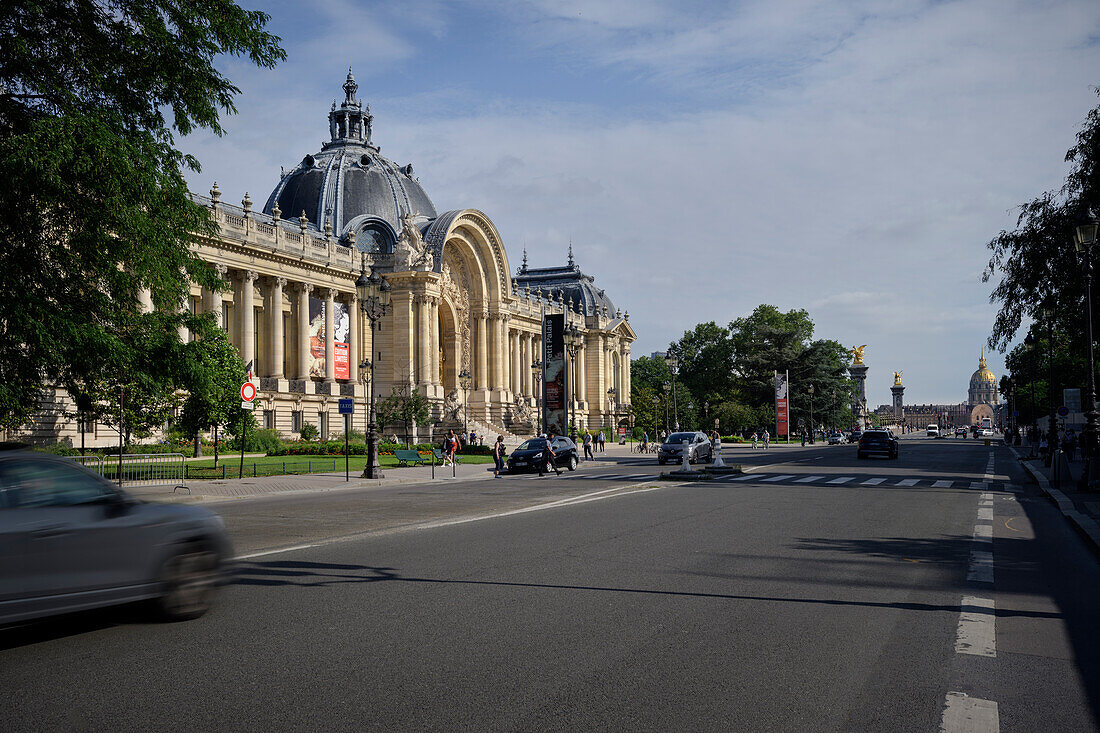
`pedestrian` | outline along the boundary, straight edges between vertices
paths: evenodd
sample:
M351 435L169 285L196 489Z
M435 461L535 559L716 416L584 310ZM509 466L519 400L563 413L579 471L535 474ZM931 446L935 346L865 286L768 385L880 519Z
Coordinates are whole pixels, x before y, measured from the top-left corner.
M806 435L805 430L801 430L800 432L801 442L801 446L805 448L806 442Z
M472 446L477 445L477 434L475 430L471 430L469 434L469 439L468 444Z
M455 462L459 441L458 437L454 430L450 430L449 462L452 466Z
M505 449L503 435L499 435L494 446L494 453L493 453L495 464L494 477L499 478L504 469Z
M648 451L648 431L643 431L641 450L644 453Z
M603 430L601 430L598 437L599 451L601 453L605 452L605 436Z
M766 428L763 432L763 450L767 450L769 445L770 435Z
M553 441L554 435L552 432L547 440L545 453L546 457L547 469L552 470L558 475L561 475L561 471L556 465L556 454L553 448Z
M594 460L592 448L593 440L591 433L586 429L583 438L583 447L585 460Z
M758 434L754 431L751 436L752 450L756 450L758 446Z

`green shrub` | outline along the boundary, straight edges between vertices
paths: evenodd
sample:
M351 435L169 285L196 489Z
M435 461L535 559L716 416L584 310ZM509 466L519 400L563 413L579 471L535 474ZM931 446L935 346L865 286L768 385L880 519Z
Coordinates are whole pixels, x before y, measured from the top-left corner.
M282 447L282 442L276 429L259 429L252 431L248 431L246 435L245 452L258 452L269 453ZM234 436L228 443L228 449L236 451L241 450L241 444L238 436Z
M299 432L300 436L303 441L312 441L317 439L318 435L318 430L316 426L310 423L303 423Z
M492 455L493 451L491 446L485 445L465 445L460 447L457 453L460 455Z
M38 449L46 453L63 456L71 456L80 454L79 449L75 448L65 441L40 446Z

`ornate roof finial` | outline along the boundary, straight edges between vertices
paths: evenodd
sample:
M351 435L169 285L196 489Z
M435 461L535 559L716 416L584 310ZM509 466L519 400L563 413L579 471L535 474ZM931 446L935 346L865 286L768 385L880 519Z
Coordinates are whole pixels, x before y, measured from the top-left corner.
M358 86L354 78L351 67L349 66L348 74L345 82L342 87L346 94L345 105L347 106L351 106L355 104L355 95L358 89Z
M984 355L984 347L982 347L981 354L979 360L979 369L984 369L988 366Z
M526 273L528 269L528 257L526 248L525 241L524 241L522 262L520 270L521 273Z
M574 268L576 267L573 254L572 241L570 236L569 242L567 267Z

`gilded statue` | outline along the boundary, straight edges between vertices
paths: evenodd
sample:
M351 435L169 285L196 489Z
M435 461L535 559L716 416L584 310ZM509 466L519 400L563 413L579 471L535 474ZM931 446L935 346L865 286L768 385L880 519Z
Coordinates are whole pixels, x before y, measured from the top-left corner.
M853 361L853 365L860 365L864 364L863 357L863 352L867 345L865 343L864 345L852 348L851 351L854 357Z
M894 386L901 386L902 384L901 379L902 371L894 371Z

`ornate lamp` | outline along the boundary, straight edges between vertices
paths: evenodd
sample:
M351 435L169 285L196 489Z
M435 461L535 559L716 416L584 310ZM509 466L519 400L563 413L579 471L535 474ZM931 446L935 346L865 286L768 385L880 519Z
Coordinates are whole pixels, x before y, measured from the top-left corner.
M1081 477L1080 489L1100 488L1100 413L1097 409L1096 398L1094 340L1092 319L1091 278L1091 252L1098 236L1098 222L1095 216L1090 213L1079 222L1075 229L1075 248L1082 258L1086 287L1085 298L1086 308L1089 376L1086 419L1082 444L1086 465Z
M361 272L355 284L362 314L370 325L372 336L371 342L373 347L373 336L375 325L386 313L390 304L391 286L387 280L372 269L370 276L366 275L366 253L361 254ZM374 360L363 360L363 365L369 368L369 406L366 442L367 448L367 460L362 477L367 478L382 478L378 456L378 440L374 406Z
M666 362L670 369L672 376L672 386L674 427L677 432L680 428L678 420L678 409L676 403L677 400L675 388L675 383L679 361L677 356L670 352L666 357Z
M469 435L468 426L467 397L468 391L472 384L472 375L468 369L463 369L458 376L460 385L463 389L464 397L463 409L464 415L464 435Z

